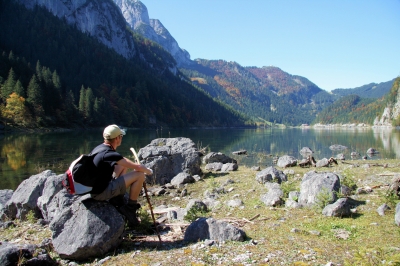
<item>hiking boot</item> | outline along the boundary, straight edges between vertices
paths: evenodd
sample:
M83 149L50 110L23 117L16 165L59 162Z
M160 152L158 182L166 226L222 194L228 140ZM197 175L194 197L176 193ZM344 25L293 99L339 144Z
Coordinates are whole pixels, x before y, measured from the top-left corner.
M120 213L123 214L128 221L128 226L130 227L134 227L140 224L140 222L137 217L136 211L140 208L140 204L131 205L127 204L117 208Z
M110 199L109 198L109 203L115 207L117 208L122 206L125 205L125 201L124 196L123 194L116 196Z

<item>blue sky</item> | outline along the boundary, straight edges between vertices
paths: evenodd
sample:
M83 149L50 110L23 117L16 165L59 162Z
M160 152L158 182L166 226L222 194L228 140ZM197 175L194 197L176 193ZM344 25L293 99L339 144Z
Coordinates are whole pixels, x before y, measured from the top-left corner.
M219 59L236 62L243 66L275 66L293 75L299 75L307 78L321 88L328 91L338 88L353 88L373 82L378 83L388 81L400 75L400 0L265 0L140 0L147 7L150 18L159 19L182 48L187 50L193 59L200 58L212 60Z

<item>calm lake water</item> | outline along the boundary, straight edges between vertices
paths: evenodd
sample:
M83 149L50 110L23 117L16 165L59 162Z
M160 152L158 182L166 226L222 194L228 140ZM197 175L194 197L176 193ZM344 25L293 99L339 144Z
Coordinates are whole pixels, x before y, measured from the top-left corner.
M272 165L272 156L290 155L299 159L303 159L299 152L304 146L313 149L315 159L329 158L343 152L347 160L351 160L350 153L354 151L364 156L367 150L372 147L379 151L379 154L368 158L372 160L384 158L393 159L400 159L400 131L395 129L363 129L359 128L345 129L301 129L297 128L283 129L200 129L166 130L160 128L156 130L143 130L129 129L124 137L122 145L117 150L124 156L131 157L130 146L138 150L157 138L182 137L190 138L200 148L208 147L208 151L221 152L238 160L239 165L253 166L258 165L264 168ZM0 189L15 189L25 179L46 169L50 169L59 174L63 173L72 161L81 154L90 152L92 148L102 142L102 129L97 130L68 132L39 133L19 134L10 134L0 135L0 185ZM348 147L342 151L333 151L328 148L334 144L338 144ZM236 156L231 153L243 149L248 151L248 156Z

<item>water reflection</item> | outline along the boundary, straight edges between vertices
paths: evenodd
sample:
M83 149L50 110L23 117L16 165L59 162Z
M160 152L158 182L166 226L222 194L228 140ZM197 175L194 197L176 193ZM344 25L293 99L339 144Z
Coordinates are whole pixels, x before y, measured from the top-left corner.
M155 130L141 130L129 129L118 150L123 156L132 156L128 148L132 147L138 150L151 142L154 138L185 137L192 139L199 149L207 146L207 151L219 151L237 159L240 165L252 166L257 165L262 167L271 166L273 157L287 154L299 159L303 158L300 154L300 150L304 147L308 147L314 151L313 155L315 159L334 157L339 153L343 153L347 160L351 160L350 152L356 152L363 156L367 156L366 151L370 148L377 149L379 153L367 159L394 158L400 158L400 135L397 129L371 129L367 128L323 129L304 128L288 129L194 129L168 130L159 128ZM71 161L81 154L90 152L92 148L102 142L102 129L87 131L78 131L50 133L12 134L2 135L0 145L0 189L15 189L21 181L30 176L46 169L50 169L59 174L65 171ZM328 148L336 144L346 146L346 150L336 151ZM232 155L232 151L247 150L247 156L239 155Z

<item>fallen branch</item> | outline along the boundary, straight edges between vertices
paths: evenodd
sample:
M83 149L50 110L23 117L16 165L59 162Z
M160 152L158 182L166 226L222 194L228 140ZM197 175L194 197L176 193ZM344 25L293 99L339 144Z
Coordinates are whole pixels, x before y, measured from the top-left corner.
M258 214L249 219L249 221L252 221L260 216L260 214Z
M242 218L242 220L244 220L246 222L254 224L254 222L249 220L245 218Z

